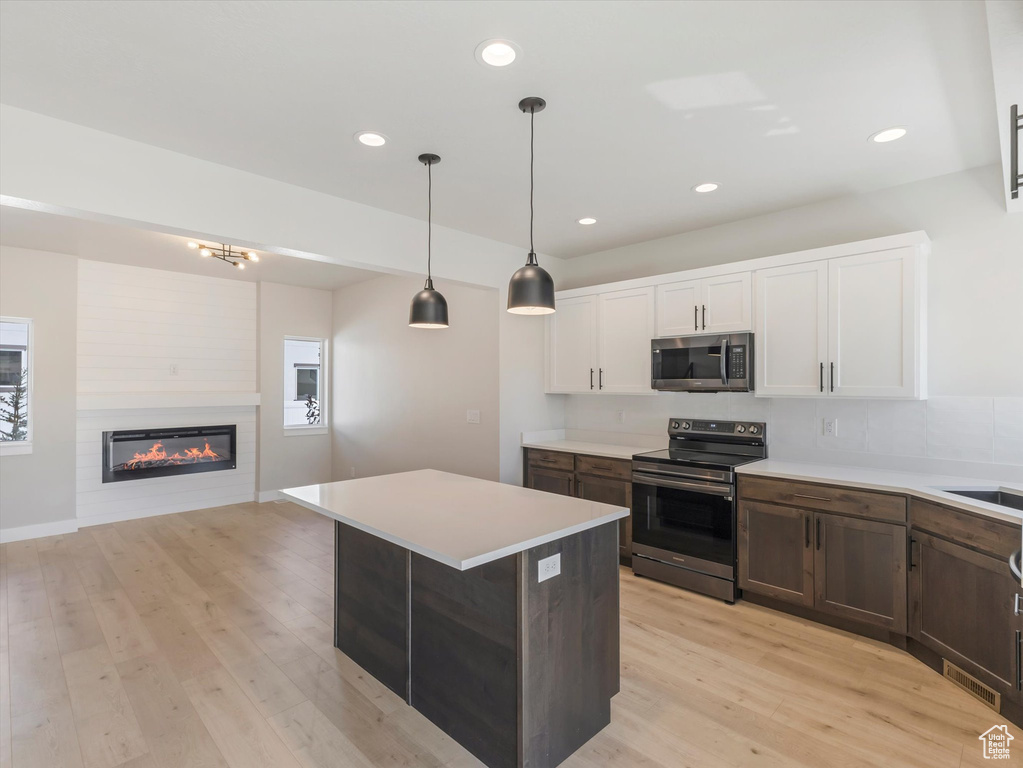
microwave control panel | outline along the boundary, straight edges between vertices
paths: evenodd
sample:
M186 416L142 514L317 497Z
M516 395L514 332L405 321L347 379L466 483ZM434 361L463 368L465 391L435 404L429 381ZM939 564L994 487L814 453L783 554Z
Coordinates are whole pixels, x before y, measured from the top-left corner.
M733 347L729 351L729 378L739 379L743 379L747 378L746 365L746 349L745 345L738 345Z

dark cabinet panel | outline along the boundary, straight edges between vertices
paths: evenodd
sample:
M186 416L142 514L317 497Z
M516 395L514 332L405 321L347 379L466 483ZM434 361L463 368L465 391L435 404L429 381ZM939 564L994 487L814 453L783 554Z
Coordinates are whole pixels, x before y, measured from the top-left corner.
M630 508L632 503L632 495L631 482L620 479L616 479L584 474L576 474L576 496L592 501ZM619 520L619 553L621 557L631 558L632 521L630 516Z
M814 529L814 570L815 592L814 607L818 610L879 626L904 634L907 627L907 535L905 526L815 512Z
M1021 588L1011 575L1006 561L921 532L913 531L913 565L909 573L910 609L910 636L959 666L1006 697L1023 702L1020 690L1020 633L1023 623L1014 612L1016 596Z
M738 518L738 584L740 588L778 599L806 606L813 606L813 555L810 526L813 513L805 510L757 502L740 501Z
M574 473L530 466L528 470L528 488L569 496L573 496Z
M750 476L739 477L739 496L746 499L755 499L778 504L847 515L905 523L907 518L907 501L905 496L848 488Z

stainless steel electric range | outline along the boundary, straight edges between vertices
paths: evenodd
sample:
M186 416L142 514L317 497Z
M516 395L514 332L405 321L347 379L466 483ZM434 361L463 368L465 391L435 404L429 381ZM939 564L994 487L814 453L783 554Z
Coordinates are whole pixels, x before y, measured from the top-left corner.
M736 502L735 467L767 458L766 425L762 423L677 418L669 421L669 449L634 455L632 481L633 569L636 574L656 579L732 602L736 599Z

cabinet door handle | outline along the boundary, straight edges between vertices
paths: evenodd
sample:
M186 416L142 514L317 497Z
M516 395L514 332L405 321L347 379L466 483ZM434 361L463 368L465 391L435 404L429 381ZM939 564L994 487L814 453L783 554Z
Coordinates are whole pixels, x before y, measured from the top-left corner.
M705 330L706 328L706 305L702 305L702 329Z
M590 387L591 391L594 387L593 378L594 369L590 367L590 372L589 379Z
M699 330L699 307L694 305L694 331Z
M582 480L576 479L576 497L582 497L584 484Z
M603 389L603 369L599 367L598 374L598 379L599 389Z
M834 393L835 382L834 384L835 378L835 366L834 362L830 362L830 391Z
M820 377L819 384L820 392L824 392L824 362L820 362Z
M810 524L810 518L808 515L804 515L805 542L805 547L809 549L811 545Z
M821 549L821 520L818 516L815 521L816 523L816 549L819 550Z
M909 537L908 542L908 571L912 571L915 566L914 557L914 548L915 540L913 537Z
M829 502L832 501L830 498L810 495L800 494L792 494L793 497L798 498L817 500Z

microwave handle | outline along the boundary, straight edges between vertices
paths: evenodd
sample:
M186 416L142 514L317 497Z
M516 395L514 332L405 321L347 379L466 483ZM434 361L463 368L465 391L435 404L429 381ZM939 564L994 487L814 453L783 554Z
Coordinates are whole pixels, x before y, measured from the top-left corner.
M728 343L727 337L722 340L720 355L720 371L722 384L727 385L728 383L727 355Z

